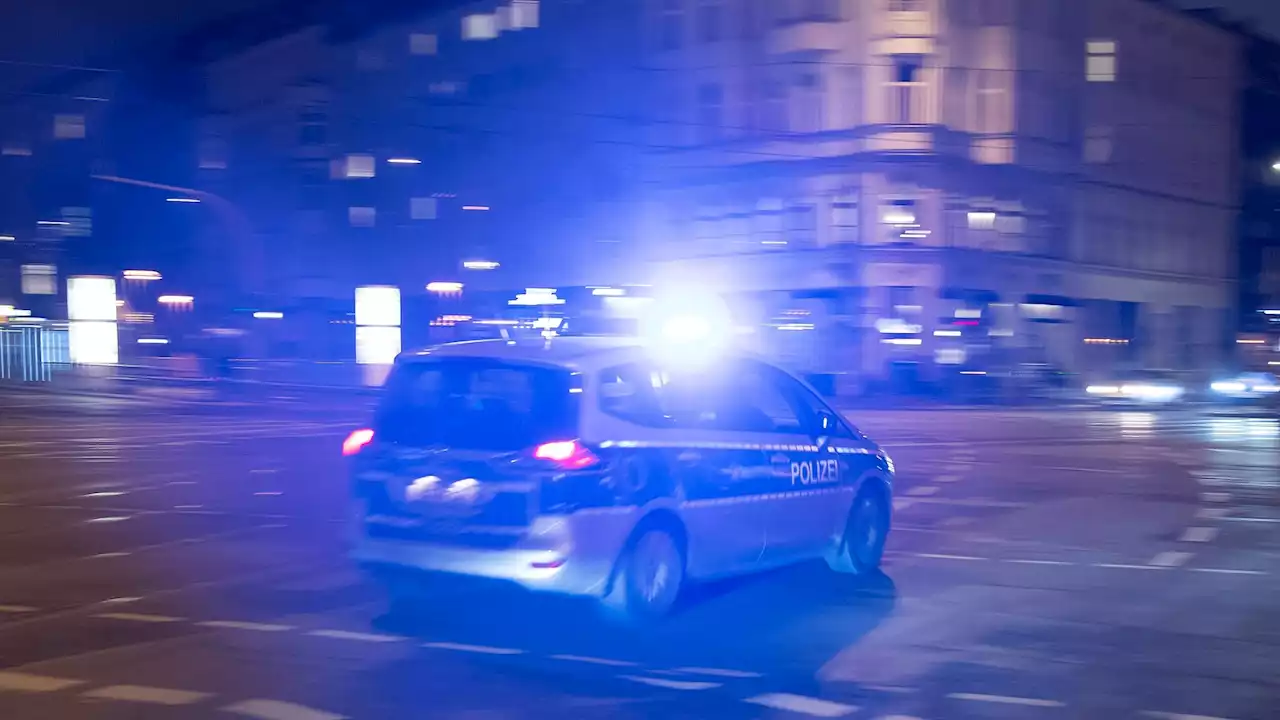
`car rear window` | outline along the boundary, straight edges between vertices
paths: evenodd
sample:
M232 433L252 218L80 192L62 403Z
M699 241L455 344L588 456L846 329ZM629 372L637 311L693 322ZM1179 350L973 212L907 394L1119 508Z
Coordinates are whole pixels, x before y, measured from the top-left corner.
M566 370L469 358L446 358L398 365L386 384L386 391L375 421L375 430L381 440L414 446L445 445L450 447L502 451L518 451L546 441L574 438L578 414L578 395L572 392L572 375Z

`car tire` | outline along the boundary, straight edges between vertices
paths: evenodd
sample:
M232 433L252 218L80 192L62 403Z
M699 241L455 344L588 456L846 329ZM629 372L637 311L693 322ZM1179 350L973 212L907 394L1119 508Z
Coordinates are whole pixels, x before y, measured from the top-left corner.
M629 623L645 623L662 619L671 613L685 586L685 558L683 548L675 534L662 527L653 527L639 533L620 557L616 573L609 591L603 599L603 604L611 616Z
M878 571L881 563L890 525L890 517L885 495L876 489L869 488L862 491L855 499L846 522L845 530L835 557L829 564L835 571L857 575L868 575Z

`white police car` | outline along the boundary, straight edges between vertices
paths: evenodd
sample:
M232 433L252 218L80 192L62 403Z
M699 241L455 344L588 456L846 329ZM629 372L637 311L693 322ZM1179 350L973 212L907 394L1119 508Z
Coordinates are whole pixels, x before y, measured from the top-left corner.
M801 381L764 361L733 353L701 366L662 360L634 338L566 337L526 344L501 340L453 343L399 357L372 426L352 433L342 449L352 460L356 526L352 555L379 577L465 575L510 580L532 589L599 597L635 616L660 616L668 611L688 581L732 576L821 556L841 572L866 573L878 568L890 526L893 464L881 448L849 425Z

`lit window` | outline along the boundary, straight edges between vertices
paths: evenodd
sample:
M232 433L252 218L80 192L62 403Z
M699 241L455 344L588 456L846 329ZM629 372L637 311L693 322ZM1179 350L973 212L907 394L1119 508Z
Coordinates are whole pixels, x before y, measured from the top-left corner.
M474 14L463 17L462 30L462 36L464 40L487 40L496 38L498 34L497 14Z
M996 227L997 213L988 211L969 211L967 214L968 228L978 230L990 230Z
M1086 61L1086 77L1089 82L1114 82L1117 74L1117 47L1115 42L1110 40L1091 40L1086 43L1087 56Z
M54 116L54 137L60 139L82 139L86 137L85 118L83 114L58 114Z
M345 177L350 178L371 178L375 177L376 171L376 165L373 156L364 154L353 154L346 156Z
M349 221L351 226L356 227L373 227L376 222L376 209L372 207L362 206L353 206L349 208Z
M409 39L410 53L416 55L436 55L438 51L438 39L435 34L421 33L411 33Z
M410 199L410 215L412 219L419 220L429 220L436 219L438 214L438 202L437 198L431 197L415 197Z
M538 0L513 0L510 11L510 29L523 29L539 27L540 21Z

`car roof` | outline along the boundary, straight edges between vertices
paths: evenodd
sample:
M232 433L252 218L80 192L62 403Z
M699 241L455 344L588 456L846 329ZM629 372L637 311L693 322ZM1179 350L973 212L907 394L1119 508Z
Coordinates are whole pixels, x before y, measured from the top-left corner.
M492 339L454 342L402 354L400 362L412 362L440 358L475 358L548 365L578 370L598 367L602 362L618 360L641 354L644 348L638 339L624 336L564 336L551 339L510 340Z

